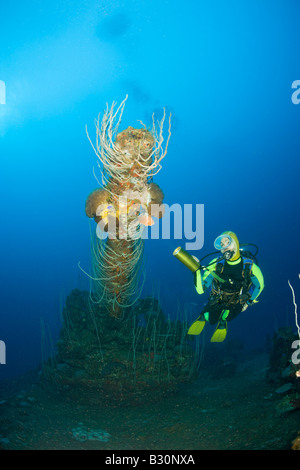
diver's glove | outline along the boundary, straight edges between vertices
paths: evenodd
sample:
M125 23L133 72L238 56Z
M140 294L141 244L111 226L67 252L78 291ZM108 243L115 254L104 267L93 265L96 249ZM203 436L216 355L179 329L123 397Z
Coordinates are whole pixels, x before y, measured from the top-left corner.
M257 300L254 300L248 299L247 302L245 302L243 306L242 311L243 313L246 309L247 311L247 308L257 302Z
M249 301L250 302L251 302L250 298L250 294L248 293L244 294L239 295L239 300L241 304L245 304L243 303L250 305Z
M251 297L249 293L245 293L247 294L242 294L239 296L239 300L242 305L242 310L240 311L244 312L248 307L248 306L252 304L252 302L250 298Z

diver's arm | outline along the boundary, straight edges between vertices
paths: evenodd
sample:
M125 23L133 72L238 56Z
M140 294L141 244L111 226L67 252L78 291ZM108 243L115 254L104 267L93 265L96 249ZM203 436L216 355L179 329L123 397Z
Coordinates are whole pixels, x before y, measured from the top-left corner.
M209 267L205 269L203 274L202 276L201 271L199 268L194 274L194 282L197 293L201 295L202 294L210 287L214 278L212 274L210 273L215 270L216 264L217 263L211 263Z
M201 272L200 267L194 274L194 283L197 293L200 295L204 293L204 290L202 280Z
M252 283L248 292L249 292L250 296L250 303L257 299L257 298L260 294L264 288L264 279L261 271L259 267L254 263L253 264L251 278Z
M207 274L205 277L206 271L202 277L201 272L199 268L194 274L194 282L197 293L201 295L202 294L206 291L207 288L209 288L213 280L213 276L211 274L207 276Z

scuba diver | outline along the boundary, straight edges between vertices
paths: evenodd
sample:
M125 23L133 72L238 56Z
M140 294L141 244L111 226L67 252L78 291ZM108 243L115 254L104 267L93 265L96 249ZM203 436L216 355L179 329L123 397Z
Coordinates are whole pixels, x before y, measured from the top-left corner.
M174 251L175 256L194 272L194 278L196 290L199 294L203 294L207 289L211 288L211 290L208 301L197 319L193 322L188 331L189 335L200 335L207 322L217 325L210 342L223 342L227 334L227 322L232 320L247 309L250 306L257 302L257 298L264 288L264 280L260 269L252 258L256 259L251 252L240 249L240 245L237 237L235 233L231 231L225 231L215 240L214 245L216 249L222 253L222 257L213 259L207 266L202 266L200 261L195 257L190 255L181 248ZM201 270L205 271L201 275Z

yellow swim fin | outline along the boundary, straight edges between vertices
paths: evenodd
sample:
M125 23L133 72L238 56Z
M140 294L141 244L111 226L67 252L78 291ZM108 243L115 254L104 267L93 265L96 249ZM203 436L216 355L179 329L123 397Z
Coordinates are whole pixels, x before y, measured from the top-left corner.
M210 340L212 342L222 342L225 340L227 333L227 322L223 320L221 320L217 325L216 329Z
M199 335L202 331L206 323L206 321L204 320L196 320L190 327L187 333L187 334L192 335Z

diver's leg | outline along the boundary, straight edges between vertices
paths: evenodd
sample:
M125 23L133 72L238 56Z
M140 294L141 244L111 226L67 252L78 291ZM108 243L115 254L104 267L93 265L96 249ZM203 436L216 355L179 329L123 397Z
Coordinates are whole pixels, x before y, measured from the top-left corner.
M233 320L242 310L243 306L241 304L237 304L232 306L229 305L228 308L225 307L220 314L218 324L214 333L211 339L211 342L222 342L225 340L227 333L227 322Z
M216 304L211 306L207 305L206 307L209 314L209 321L211 325L215 324L219 321L221 316L224 309L224 308L223 304Z
M222 342L225 340L227 333L227 320L230 313L229 309L224 308L220 313L219 318L219 320L217 326L214 333L211 338L210 342Z
M243 305L240 303L230 307L229 312L226 319L227 321L231 321L238 316L241 312L243 308Z
M199 316L192 324L189 329L187 333L191 335L199 335L202 331L207 321L208 322L213 325L219 321L224 308L223 304L213 302L212 304L209 300L201 312Z

